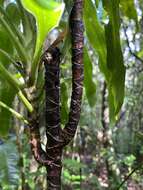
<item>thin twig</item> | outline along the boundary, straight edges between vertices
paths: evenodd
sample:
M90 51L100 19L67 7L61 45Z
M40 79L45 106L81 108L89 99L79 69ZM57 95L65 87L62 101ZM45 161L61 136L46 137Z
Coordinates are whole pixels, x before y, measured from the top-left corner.
M138 170L139 170L141 166L142 169L141 165L139 165L131 171L128 176L126 176L124 180L123 180L117 189L117 190L121 190L120 189L127 181L133 174L134 173Z
M126 41L130 54L133 56L142 63L143 63L143 59L138 56L137 54L132 51L128 37L127 32L127 28L123 23L123 29L126 39Z

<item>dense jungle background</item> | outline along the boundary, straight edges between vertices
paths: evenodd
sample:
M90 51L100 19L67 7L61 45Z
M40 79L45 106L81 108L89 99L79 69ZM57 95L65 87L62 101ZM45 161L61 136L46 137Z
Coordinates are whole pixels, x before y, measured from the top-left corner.
M63 153L62 190L143 190L143 82L143 0L84 0L84 7L83 20L85 29L84 34L84 82L82 102L80 121L74 139L65 148ZM63 1L45 0L38 1L30 0L0 0L0 190L45 190L47 181L45 168L38 164L31 153L27 112L32 113L35 109L39 115L40 131L43 149L46 143L45 128L45 104L44 81L44 68L37 58L53 43L57 43L61 51L60 75L61 107L61 122L62 128L67 121L71 94L71 49L69 29L69 15L73 4L72 0Z

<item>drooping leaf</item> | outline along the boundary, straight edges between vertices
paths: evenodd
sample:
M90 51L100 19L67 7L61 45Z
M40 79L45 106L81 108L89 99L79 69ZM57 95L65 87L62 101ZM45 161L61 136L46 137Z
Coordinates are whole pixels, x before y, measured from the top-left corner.
M92 72L93 70L91 61L87 50L85 46L84 51L84 82L85 90L89 105L92 107L95 105L96 101L96 84L93 82L92 77Z
M103 1L103 4L105 9L109 16L108 21L109 19L109 24L105 27L105 31L104 29L98 20L96 7L95 6L91 0L87 0L89 1L85 1L84 17L86 33L89 41L93 48L97 53L99 58L99 66L102 73L104 74L108 88L109 92L109 96L110 114L111 118L113 119L117 113L118 113L123 102L124 94L124 89L125 69L123 63L123 58L121 50L120 39L119 31L120 29L119 7L119 1L111 0L112 1L107 0Z
M99 22L98 20L96 8L93 4L91 0L87 1L85 1L84 16L85 28L88 39L90 43L94 49L98 54L99 58L99 66L101 70L104 74L107 80L109 74L106 63L106 58L107 54L106 49L106 44L104 28L102 26Z
M124 96L125 75L125 68L123 62L123 58L120 41L120 25L119 6L119 0L103 0L103 3L104 7L108 13L109 17L109 22L105 27L106 38L107 52L107 66L110 72L110 76L108 85L109 91L109 95L110 113L110 117L113 119L114 116L117 115L120 109L123 102Z

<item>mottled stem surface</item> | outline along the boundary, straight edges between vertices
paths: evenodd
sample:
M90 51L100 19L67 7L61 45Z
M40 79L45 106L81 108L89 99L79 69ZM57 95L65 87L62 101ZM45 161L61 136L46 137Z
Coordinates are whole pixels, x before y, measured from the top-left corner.
M83 6L83 0L74 0L74 4L70 16L70 26L72 45L72 91L69 118L67 123L63 129L61 129L60 122L60 70L59 66L60 62L60 52L58 48L53 46L48 49L43 55L42 60L45 66L45 90L46 112L46 135L47 137L46 152L42 150L40 139L39 124L39 120L38 115L36 111L31 114L29 118L30 127L31 143L32 151L36 160L41 164L46 166L47 174L48 190L61 190L61 182L62 160L62 151L64 147L72 140L76 132L77 126L79 122L81 109L81 105L83 86L83 53L84 39L83 34L84 30L82 18Z
M69 118L68 122L65 127L63 131L63 136L65 143L65 145L69 143L73 138L75 134L80 117L81 105L82 96L83 86L83 80L84 76L83 71L83 54L84 38L83 34L84 30L83 21L82 22L83 6L83 0L74 0L74 4L71 12L70 19L70 26L72 45L72 92L70 109Z
M60 70L59 66L60 62L60 52L58 48L49 48L45 55L44 60L43 59L45 66L45 76L46 106L46 130L47 140L46 151L48 159L52 164L47 166L47 175L48 189L51 190L57 190L61 189L61 175L62 165L61 161L62 153L63 145L62 147L63 141L61 138L62 128L61 130L60 123L60 94L60 75L59 77Z

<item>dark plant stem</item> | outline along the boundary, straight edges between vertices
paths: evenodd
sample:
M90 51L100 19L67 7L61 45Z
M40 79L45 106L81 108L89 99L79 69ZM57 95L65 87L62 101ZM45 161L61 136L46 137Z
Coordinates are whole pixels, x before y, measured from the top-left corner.
M62 130L60 126L60 104L59 91L60 87L59 76L60 70L59 66L60 62L60 52L58 48L50 48L45 55L44 61L45 67L45 80L46 100L46 130L47 140L46 151L48 159L52 164L51 165L47 165L47 174L48 190L59 190L61 187L61 174L62 167L61 156L62 158L63 141L61 135Z
M62 153L63 149L73 138L76 132L77 126L80 118L81 104L83 84L83 48L84 44L82 15L83 7L83 0L74 0L74 5L71 12L70 19L70 25L72 44L72 90L71 103L68 123L62 131L60 124L60 81L59 77L60 70L59 66L60 62L60 52L58 48L52 46L44 53L42 57L42 61L45 66L45 90L46 112L46 135L47 137L46 152L42 150L41 144L39 128L39 119L38 112L37 101L34 101L34 96L31 100L31 104L33 105L34 109L33 113L29 113L30 139L31 137L31 148L34 156L37 161L38 162L46 167L47 171L47 184L48 182L47 190L61 190L61 182L62 160ZM32 98L32 92L31 95Z
M109 128L108 127L105 117L106 103L106 94L107 86L105 80L103 84L102 95L102 104L101 117L101 121L103 129L103 131L105 131Z
M72 49L72 92L70 109L69 118L68 122L65 127L63 131L64 144L67 145L73 138L77 129L77 126L80 118L81 104L82 97L83 83L83 76L84 78L83 69L83 54L84 38L83 34L84 30L83 21L82 22L83 8L83 0L74 0L74 4L71 12L70 19L70 29L71 33Z
M107 106L106 103L107 101L106 96L107 86L105 80L103 83L102 96L102 100L101 115L101 121L103 129L103 146L106 150L110 145L109 140L107 136L108 126L105 116L105 111ZM112 175L112 172L110 168L109 161L108 163L108 158L106 158L105 161L106 168L108 177L109 180ZM109 182L110 184L110 179Z

